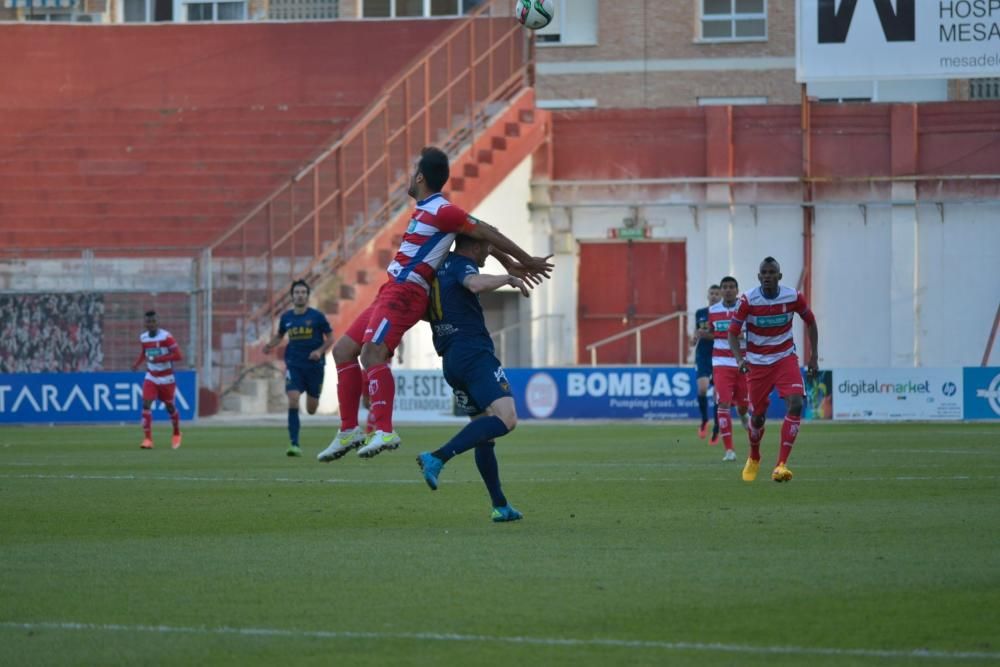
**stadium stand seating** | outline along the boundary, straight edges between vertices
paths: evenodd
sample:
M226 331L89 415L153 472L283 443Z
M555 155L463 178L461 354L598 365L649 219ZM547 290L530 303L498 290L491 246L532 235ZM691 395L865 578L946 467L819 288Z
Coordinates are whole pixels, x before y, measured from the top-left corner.
M337 138L378 92L383 82L378 73L391 76L448 26L450 21L416 22L404 33L385 23L349 22L294 24L120 26L97 30L88 26L5 25L4 44L23 56L18 67L5 69L0 79L0 245L25 248L172 246L200 247L209 243Z

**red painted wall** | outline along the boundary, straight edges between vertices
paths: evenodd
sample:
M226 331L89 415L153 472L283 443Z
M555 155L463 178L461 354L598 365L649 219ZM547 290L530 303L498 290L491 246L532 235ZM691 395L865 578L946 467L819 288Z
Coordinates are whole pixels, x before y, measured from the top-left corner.
M553 113L553 179L562 180L726 176L731 170L733 176L800 176L802 172L802 140L800 106L735 106L727 119L728 110L716 108L604 109ZM1000 174L1000 102L953 102L918 104L812 104L812 175L822 177L854 177L923 174Z
M15 24L0 26L0 39L8 64L0 70L0 108L28 108L39 109L72 107L123 108L229 107L248 105L303 104L328 104L343 101L352 106L364 105L400 68L455 22L451 20L392 22L354 21L303 23L178 24L91 26Z

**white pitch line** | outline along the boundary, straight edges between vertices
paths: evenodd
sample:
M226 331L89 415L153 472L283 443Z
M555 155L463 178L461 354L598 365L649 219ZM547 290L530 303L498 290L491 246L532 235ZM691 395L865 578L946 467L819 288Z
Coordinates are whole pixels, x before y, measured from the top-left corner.
M423 479L349 479L339 478L317 479L302 478L212 477L123 474L119 475L105 474L0 474L0 479L22 479L84 481L162 481L167 482L254 483L326 484L343 485L396 485L423 484ZM604 483L657 482L719 482L740 481L738 477L734 474L724 477L700 478L682 477L593 477L579 476L563 478L536 478L504 477L507 482L549 484L591 482ZM828 478L820 477L799 477L799 483L889 482L958 481L982 481L999 479L999 475L951 475L947 476L875 476ZM456 479L448 483L479 483L478 479Z
M979 455L1000 454L1000 449L993 447L983 447L982 449L974 450L956 450L938 449L934 450L920 449L889 449L879 448L868 450L873 453L897 453L920 454L935 454L950 455L954 454Z
M619 648L677 651L721 652L739 654L849 656L881 658L916 658L950 660L966 659L975 660L1000 660L1000 652L950 651L923 649L881 649L786 646L761 646L734 644L645 640L558 638L511 636L470 635L453 633L411 632L300 631L274 628L194 627L159 625L134 625L61 622L36 622L30 623L0 622L0 627L15 630L50 630L208 635L231 635L249 637L268 637L338 639L407 640L443 642L496 643L548 646L595 646Z

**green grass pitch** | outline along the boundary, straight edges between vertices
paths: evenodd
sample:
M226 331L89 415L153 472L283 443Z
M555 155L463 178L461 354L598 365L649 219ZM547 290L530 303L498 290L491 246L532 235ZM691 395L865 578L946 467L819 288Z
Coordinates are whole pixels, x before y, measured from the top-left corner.
M325 465L313 458L333 433L303 419L303 458L286 458L284 428L190 426L182 449L170 451L167 427L157 423L157 449L140 451L138 427L3 428L0 435L0 664L465 665L666 665L997 664L1000 660L1000 424L804 425L789 464L796 477L788 485L770 482L779 425L768 428L760 477L751 485L740 480L746 436L738 435L739 463L722 463L722 450L697 439L694 425L623 424L523 425L497 445L506 494L526 519L509 525L489 522L489 502L469 452L446 465L436 493L424 486L413 457L449 438L455 428L402 426L403 447L366 462L353 456Z

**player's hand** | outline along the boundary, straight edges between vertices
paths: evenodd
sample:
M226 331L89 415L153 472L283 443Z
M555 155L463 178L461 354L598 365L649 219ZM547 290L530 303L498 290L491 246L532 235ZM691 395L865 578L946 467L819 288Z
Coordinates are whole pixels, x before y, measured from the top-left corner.
M516 288L520 290L521 294L525 297L530 297L528 286L525 281L515 276L510 275L512 276L508 276L507 284Z
M808 361L807 366L807 375L810 379L814 379L818 376L819 372L818 365L818 360L815 358L813 358Z
M318 360L322 358L323 354L320 349L316 349L311 351L308 357L311 360Z
M549 273L554 269L554 265L549 261L553 255L542 257L533 257L527 262L522 265L526 271L535 277L542 277L547 279L551 277Z
M537 271L530 268L519 262L512 262L505 267L510 275L524 280L528 287L532 288L536 285L540 285L544 279L550 278L549 273L551 269L541 271Z
M540 285L544 277L533 273L525 267L519 263L514 263L507 267L507 271L510 276L523 280L528 287L532 288L536 285Z
M740 361L738 368L739 372L745 374L749 373L749 367L746 358Z

